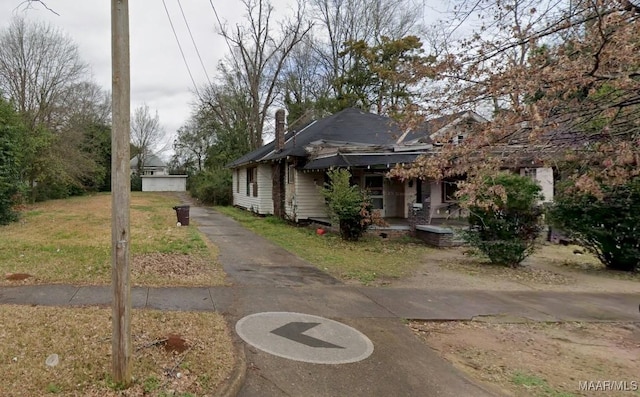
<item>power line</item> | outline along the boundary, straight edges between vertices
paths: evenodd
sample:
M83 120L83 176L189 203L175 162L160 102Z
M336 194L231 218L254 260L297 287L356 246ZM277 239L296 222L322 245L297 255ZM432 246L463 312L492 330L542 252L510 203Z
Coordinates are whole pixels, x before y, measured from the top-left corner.
M224 32L222 23L215 7L212 0L209 0L209 1L214 13L219 26L223 37L224 38L228 48L229 48L231 54L233 54L233 50L229 42L229 39ZM238 66L236 61L236 65L239 69L239 64Z
M234 51L230 43L230 39L225 31L216 9L214 5L212 0L209 0L211 6L213 10L220 29L220 34L224 39L227 46L230 52L230 56L231 60L234 64L236 70L239 71L243 70L239 63L237 58L239 58L234 55ZM241 44L238 42L237 44L241 50L242 48ZM237 39L240 40L240 38Z
M178 37L168 10L166 4L165 0L162 0L164 7L166 13L172 30L180 51L182 57L193 85L197 96L200 98L200 95L196 84L190 69Z
M179 7L189 34L197 55L199 59L201 65L203 69L208 82L210 86L211 85L211 81L208 74L205 66L197 46L193 36L188 22L182 7L180 0L177 0Z

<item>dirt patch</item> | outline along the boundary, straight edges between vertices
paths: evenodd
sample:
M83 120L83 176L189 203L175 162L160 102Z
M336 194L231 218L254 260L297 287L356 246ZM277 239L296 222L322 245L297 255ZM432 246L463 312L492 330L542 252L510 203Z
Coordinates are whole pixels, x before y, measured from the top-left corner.
M164 343L165 351L171 352L182 353L189 348L186 340L179 335L175 334L169 334Z
M533 266L523 266L518 268L514 268L496 265L462 257L462 260L439 264L442 268L460 273L464 273L471 276L481 277L520 283L526 286L541 285L546 285L550 286L559 285L568 285L576 283L575 277L570 275Z
M20 281L33 277L32 275L25 273L10 273L5 276L5 279L9 281Z
M466 290L517 291L525 290L591 292L611 292L640 293L640 274L630 274L605 270L594 257L575 246L561 246L548 244L543 246L535 253L524 261L522 266L516 269L493 265L480 257L470 254L469 249L463 247L430 251L423 256L422 264L412 276L400 279L381 279L379 284L388 285L394 287ZM579 255L573 252L580 251Z
M512 396L640 396L640 323L505 323L514 320L484 317L482 321L452 322L411 322L410 326L430 346L471 377ZM544 245L519 268L513 269L493 265L469 253L465 248L446 249L428 253L418 271L412 277L389 281L392 287L402 287L460 290L517 291L551 291L640 293L640 275L608 271L592 256L576 246Z
M474 321L466 322L411 322L410 327L428 344L456 366L476 379L495 387L512 396L578 396L599 395L606 396L639 395L640 379L640 323L538 323L498 324Z

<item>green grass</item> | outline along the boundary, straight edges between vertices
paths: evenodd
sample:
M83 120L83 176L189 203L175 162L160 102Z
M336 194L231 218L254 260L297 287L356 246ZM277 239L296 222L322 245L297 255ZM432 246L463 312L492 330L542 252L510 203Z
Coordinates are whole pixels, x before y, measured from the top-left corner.
M336 233L328 233L319 237L312 228L294 226L274 217L258 217L246 211L231 207L214 207L217 211L231 217L246 227L336 277L346 280L357 280L365 285L388 279L396 279L411 274L420 264L424 256L434 250L410 238L382 239L376 236L366 236L357 242L350 242L342 241Z
M111 194L99 194L60 200L54 200L36 204L27 208L22 214L19 222L0 227L0 274L17 273L27 273L33 276L28 282L57 283L78 283L107 284L111 282ZM150 254L187 254L202 258L215 265L215 253L195 227L176 227L176 215L172 207L179 203L174 194L133 192L131 198L130 215L131 257ZM133 280L136 284L155 285L164 277L144 274ZM1 278L0 284L10 283ZM210 285L219 282L211 280Z
M574 394L555 390L549 386L549 384L543 379L535 375L519 372L515 372L511 379L512 383L527 390L529 395L544 397L574 397Z
M144 393L150 393L154 391L160 387L161 386L161 382L157 377L153 376L150 377L146 379L145 379L143 383L143 387Z

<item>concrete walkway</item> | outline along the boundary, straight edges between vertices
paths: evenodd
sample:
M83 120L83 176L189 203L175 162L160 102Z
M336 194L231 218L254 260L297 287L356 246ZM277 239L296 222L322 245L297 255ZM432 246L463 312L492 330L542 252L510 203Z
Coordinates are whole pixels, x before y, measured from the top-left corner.
M503 316L513 320L519 319L537 321L583 321L588 322L607 321L640 322L639 308L640 296L636 294L592 293L576 293L517 291L506 292L429 290L418 289L357 287L341 285L323 286L296 286L246 285L229 287L136 287L132 288L132 307L137 308L184 311L216 311L240 316L256 312L277 311L303 312L331 318L386 318L442 321L459 320L471 320L489 316ZM111 305L111 286L77 286L53 284L47 285L12 286L0 287L0 304L17 304L47 306L68 306Z
M231 325L248 314L273 311L306 313L336 320L355 328L370 338L374 345L374 353L368 358L355 364L323 365L290 360L272 355L239 341L246 356L247 371L243 381L235 391L241 396L443 396L491 396L500 394L471 381L441 358L421 341L402 323L402 319L443 320L468 320L491 316L542 321L640 321L639 307L640 297L634 294L615 294L540 292L448 291L423 289L377 288L348 286L211 209L191 206L191 219L208 238L219 247L221 263L233 283L232 287L188 288L132 288L133 307L166 310L217 311L225 314ZM36 285L32 286L0 287L0 304L18 304L67 306L109 305L111 290L109 286Z

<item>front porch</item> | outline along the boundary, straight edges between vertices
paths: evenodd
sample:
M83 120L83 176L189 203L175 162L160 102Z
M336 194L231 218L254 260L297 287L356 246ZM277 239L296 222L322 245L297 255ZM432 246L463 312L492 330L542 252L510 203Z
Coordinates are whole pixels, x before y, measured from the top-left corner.
M378 235L383 238L394 237L399 237L403 235L411 235L434 247L442 248L462 245L463 241L458 237L458 232L466 228L468 224L466 220L460 219L432 218L430 224L412 223L412 219L393 217L395 218L384 218L386 225L381 226L375 225L369 227L367 232ZM332 227L331 219L322 217L324 218L311 218L307 220L312 224L320 225L331 229L337 231L335 227Z
M394 218L383 218L388 225L382 226L378 226L374 225L369 228L370 230L383 231L412 231L410 219L406 218L392 217ZM458 230L465 228L468 224L466 219L460 219L432 218L430 225L438 227L447 228ZM308 222L324 226L331 227L331 219L324 217L308 218Z

